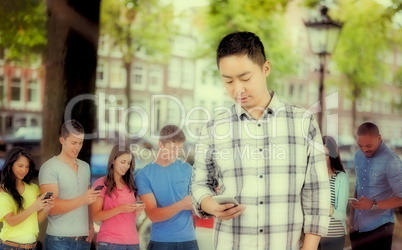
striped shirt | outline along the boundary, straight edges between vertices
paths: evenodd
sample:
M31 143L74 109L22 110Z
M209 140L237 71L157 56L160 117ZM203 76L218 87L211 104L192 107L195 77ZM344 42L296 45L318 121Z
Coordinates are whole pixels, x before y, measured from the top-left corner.
M214 248L219 250L232 249L299 249L299 240L303 227L305 233L322 235L327 233L329 221L329 207L330 201L326 162L320 131L312 114L301 108L281 102L272 92L272 99L259 120L254 119L237 103L211 120L203 127L197 145L190 194L193 200L197 215L202 218L207 218L212 216L201 210L201 202L205 197L216 195L216 188L219 184L221 195L234 197L241 204L246 205L246 210L239 216L233 219L224 221L216 219L214 225Z
M345 235L345 231L341 221L339 220L337 220L331 216L330 217L330 221L327 236L325 237L342 237ZM331 202L331 204L334 208L335 206L335 181L339 172L339 170L337 173L333 174L329 180L330 184Z

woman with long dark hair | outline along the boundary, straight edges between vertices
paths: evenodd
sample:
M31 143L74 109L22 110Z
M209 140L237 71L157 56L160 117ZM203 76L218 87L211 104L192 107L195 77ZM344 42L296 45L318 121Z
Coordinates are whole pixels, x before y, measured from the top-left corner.
M92 212L94 221L103 221L97 236L97 249L113 249L117 247L119 249L139 249L139 240L136 228L135 218L137 213L144 210L144 205L137 205L136 202L137 191L134 181L135 160L132 152L127 146L115 145L110 154L108 162L107 175L95 181L94 187L103 186L102 190L100 195L92 206Z
M35 184L31 183L35 167L31 154L21 147L15 147L8 151L1 173L0 188L0 222L3 222L3 227L0 233L0 249L36 249L36 240L39 231L38 222L42 222L46 217L54 203L53 197L44 200L45 193L38 198L40 191L39 187Z
M318 250L319 249L324 250L341 250L344 248L345 236L347 233L345 218L346 218L346 209L348 201L349 189L348 177L345 172L340 156L338 146L333 137L324 135L323 140L327 163L328 174L330 185L331 198L330 215L330 221L327 236L321 238Z

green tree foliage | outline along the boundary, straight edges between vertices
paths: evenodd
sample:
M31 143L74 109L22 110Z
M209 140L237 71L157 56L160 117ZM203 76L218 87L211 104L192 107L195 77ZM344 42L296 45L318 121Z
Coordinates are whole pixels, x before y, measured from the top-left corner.
M387 65L384 62L384 56L393 50L393 45L398 36L394 35L395 31L392 24L392 20L387 15L387 9L382 5L372 0L358 0L354 1L346 0L338 0L339 8L329 13L333 18L344 22L341 35L335 53L332 58L336 63L339 70L346 78L346 82L341 82L345 89L346 96L352 100L353 124L353 131L355 131L356 109L356 100L364 95L368 89L373 89L383 82Z
M14 62L25 61L33 53L40 54L44 53L47 41L46 36L46 5L44 0L2 0L0 3L0 49L2 50L6 49L5 57L9 60L13 60Z
M124 53L124 62L130 62L138 49L145 49L149 55L162 54L166 56L169 50L168 42L172 32L173 5L159 5L157 0L146 1L136 0L103 0L101 7L101 35L110 35L115 44Z
M127 73L126 84L126 95L128 108L132 103L131 92L131 70L134 57L137 51L141 49L146 51L147 55L152 56L156 60L162 60L166 58L170 50L170 45L169 41L172 34L173 27L172 23L174 16L172 5L160 5L158 0L103 0L101 7L101 34L110 36L113 40L114 46L117 46L123 54L124 67ZM127 128L129 128L130 112L127 119Z
M214 63L216 49L219 43L224 36L230 33L238 31L249 31L258 35L261 39L264 45L266 51L266 55L271 64L271 75L269 79L270 87L279 79L286 75L291 74L294 70L294 59L289 52L291 50L291 46L285 35L285 26L283 16L288 0L268 0L264 1L252 0L247 1L241 0L211 0L209 9L205 15L206 28L204 37L205 43L201 52L203 57L211 58L211 69L216 69L216 64Z

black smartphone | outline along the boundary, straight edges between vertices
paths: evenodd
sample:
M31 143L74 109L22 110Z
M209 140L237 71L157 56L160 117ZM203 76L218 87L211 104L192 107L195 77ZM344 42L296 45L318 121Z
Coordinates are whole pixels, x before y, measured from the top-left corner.
M99 185L93 190L100 190L104 188L104 185Z
M46 199L50 199L50 198L53 194L53 192L46 192L46 193L43 199L45 200Z

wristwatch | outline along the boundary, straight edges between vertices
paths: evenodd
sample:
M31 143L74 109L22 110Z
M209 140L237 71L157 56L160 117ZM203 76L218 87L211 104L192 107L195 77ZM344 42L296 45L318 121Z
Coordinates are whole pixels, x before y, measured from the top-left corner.
M377 210L378 208L378 204L376 200L374 198L373 200L373 204L371 208L371 210Z

